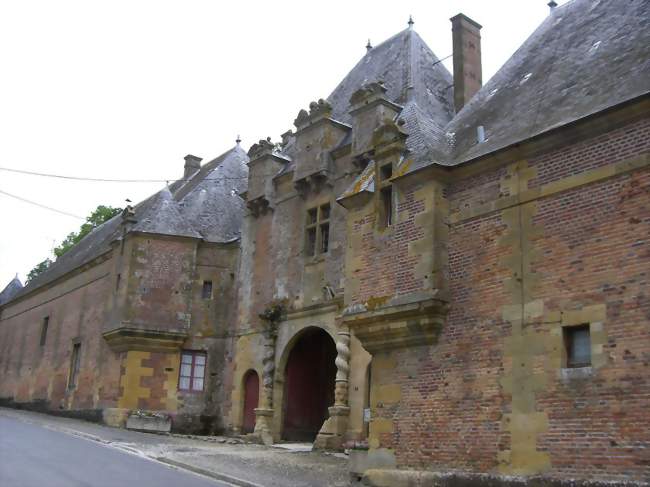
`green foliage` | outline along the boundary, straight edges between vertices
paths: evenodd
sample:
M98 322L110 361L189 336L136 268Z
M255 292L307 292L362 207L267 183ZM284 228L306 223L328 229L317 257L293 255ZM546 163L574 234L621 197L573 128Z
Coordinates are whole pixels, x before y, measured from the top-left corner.
M71 232L63 241L59 246L54 249L54 253L58 259L63 255L95 228L121 212L122 208L115 208L108 206L100 205L86 218L86 222L81 226L79 232Z
M115 208L108 206L100 205L86 218L86 221L80 228L78 232L72 232L54 249L54 253L57 258L61 257L95 228L121 212L122 208ZM40 263L30 271L27 277L27 283L46 270L53 262L48 258Z
M31 270L27 276L27 280L26 283L28 283L37 276L46 270L52 263L51 259L48 258L38 264Z

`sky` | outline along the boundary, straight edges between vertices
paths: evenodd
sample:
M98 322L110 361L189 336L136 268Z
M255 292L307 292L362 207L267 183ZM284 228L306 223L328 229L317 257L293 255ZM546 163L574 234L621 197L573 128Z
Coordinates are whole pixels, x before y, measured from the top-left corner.
M298 1L118 0L106 1L35 0L0 4L0 168L91 178L172 180L182 177L184 156L191 153L208 161L231 148L240 133L244 149L268 135L275 141L291 126L299 110L318 98L326 98L364 54L368 38L374 46L406 27L409 15L413 15L415 29L440 59L452 53L450 17L462 12L482 25L483 82L487 82L550 12L545 0L412 0ZM136 203L162 188L165 183L100 183L23 175L0 170L0 291L17 273L22 282L36 264L52 255L52 248L83 223L83 219L99 204L123 207L126 197ZM75 216L64 215L14 198L23 198ZM452 59L443 62L451 72Z

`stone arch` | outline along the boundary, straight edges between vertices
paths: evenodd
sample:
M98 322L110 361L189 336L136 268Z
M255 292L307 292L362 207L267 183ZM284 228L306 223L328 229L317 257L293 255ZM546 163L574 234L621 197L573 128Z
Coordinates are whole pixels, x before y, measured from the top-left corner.
M242 424L241 430L244 434L253 432L255 425L255 409L259 406L260 384L259 375L255 369L249 369L244 374L242 378Z
M292 441L313 441L328 415L327 408L333 404L336 372L335 360L337 352L334 338L326 329L314 326L308 326L296 333L288 342L280 358L276 372L276 385L278 389L276 408L280 409L280 435L283 440Z

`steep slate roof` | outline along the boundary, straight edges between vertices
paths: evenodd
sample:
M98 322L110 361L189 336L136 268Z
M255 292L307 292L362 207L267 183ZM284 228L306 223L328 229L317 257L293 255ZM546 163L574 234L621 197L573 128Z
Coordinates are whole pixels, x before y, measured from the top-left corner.
M238 145L206 164L186 181L180 180L154 194L134 207L136 222L131 230L146 233L181 236L202 239L209 242L224 243L230 242L239 238L244 208L244 203L238 194L246 185L248 172L246 152ZM94 229L77 244L57 260L44 272L31 281L9 299L23 295L64 275L110 250L112 242L122 237L122 216L118 215Z
M455 133L456 146L452 156L453 162L457 164L491 152L650 92L650 0L609 1L605 0L573 0L553 11L505 64L456 116L444 130ZM479 124L485 127L487 141L481 144L476 144L476 128Z
M402 106L409 102L417 104L422 112L440 126L446 125L451 119L454 113L453 104L453 77L416 32L411 29L406 29L368 51L365 55L340 83L328 98L333 108L332 118L344 122L350 122L349 107L350 96L363 85L371 82L382 81L387 89L387 95L390 100Z
M454 115L452 77L437 59L418 35L412 30L405 30L368 52L339 85L328 99L334 107L334 117L346 121L350 95L368 82L384 80L388 98L404 108L397 118L404 120L410 164L402 175L430 165L455 166L650 92L650 0L607 1L603 0L573 0L553 11L505 64L459 113ZM477 141L477 126L484 126L487 140L480 145ZM368 175L360 175L345 194L363 180L369 184Z
M11 280L5 288L0 293L0 306L6 302L12 299L23 287L23 285L17 276Z

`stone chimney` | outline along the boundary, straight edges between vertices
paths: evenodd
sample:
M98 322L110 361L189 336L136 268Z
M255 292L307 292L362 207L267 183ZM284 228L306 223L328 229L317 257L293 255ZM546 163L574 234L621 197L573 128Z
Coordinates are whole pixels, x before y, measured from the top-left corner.
M453 50L454 101L456 112L459 112L462 108L482 86L481 45L480 30L482 26L461 13L451 18L452 26Z
M202 158L189 154L184 157L185 162L183 179L189 179L194 173L200 169L201 165Z

